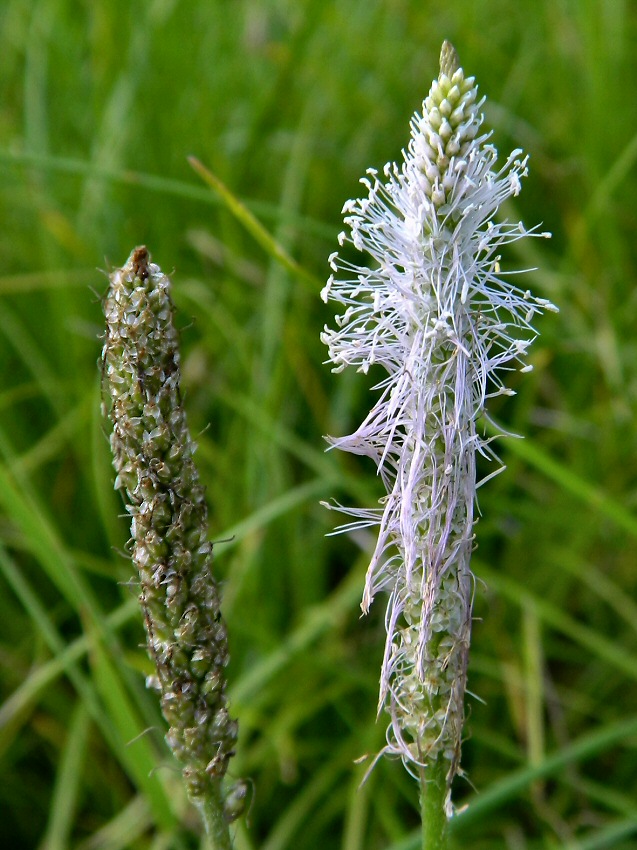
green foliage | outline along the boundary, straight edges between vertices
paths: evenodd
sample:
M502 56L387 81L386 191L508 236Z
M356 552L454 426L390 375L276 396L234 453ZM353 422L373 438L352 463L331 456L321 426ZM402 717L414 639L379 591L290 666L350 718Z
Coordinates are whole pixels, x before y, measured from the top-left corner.
M325 537L334 520L318 499L368 504L381 492L365 459L323 453L322 433L345 434L369 407L368 379L330 375L318 334L331 313L317 297L341 226L340 210L366 169L396 158L408 137L408 122L435 76L441 41L448 37L488 98L487 119L502 155L518 145L530 154L531 174L511 214L555 234L501 263L534 267L533 289L562 307L559 316L545 316L531 358L536 370L519 381L519 395L491 407L498 424L527 438L501 440L498 448L509 469L480 489L475 622L469 670L469 702L463 761L470 782L456 781L455 801L467 809L451 824L458 848L631 848L637 841L637 725L636 488L637 401L636 290L637 102L629 93L637 73L637 9L625 0L429 0L163 0L80 3L63 0L8 0L0 6L0 257L0 808L7 847L92 850L199 846L201 828L170 757L155 695L143 686L149 667L126 547L128 530L113 480L99 402L100 298L106 288L105 270L120 264L142 242L172 278L181 331L185 400L207 496L232 658L229 672L231 711L240 721L239 748L230 770L255 782L250 815L236 824L236 850L339 847L348 850L418 846L418 788L397 763L381 761L359 790L367 766L353 761L382 747L384 725L374 719L383 635L381 606L361 621L358 606L370 540ZM191 154L211 170L270 235L262 239L239 207L207 185L187 162Z

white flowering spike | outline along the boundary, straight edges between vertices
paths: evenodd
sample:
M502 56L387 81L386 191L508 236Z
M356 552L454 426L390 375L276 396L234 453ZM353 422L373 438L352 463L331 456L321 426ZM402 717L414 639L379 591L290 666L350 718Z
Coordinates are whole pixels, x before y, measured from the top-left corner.
M531 322L535 314L556 307L510 284L499 263L502 247L532 234L521 224L493 221L502 202L519 192L527 161L517 150L498 168L497 152L481 129L483 118L475 79L464 74L453 46L443 43L440 74L411 125L411 138L402 165L386 164L382 180L371 168L363 182L368 196L344 204L345 222L350 230L338 239L372 256L372 267L353 264L335 254L329 258L333 274L321 294L345 308L322 336L336 373L351 365L365 374L373 363L383 367L388 375L375 387L380 397L359 428L349 436L329 439L333 446L373 458L388 492L376 509L335 508L355 518L338 531L378 525L378 540L368 568L361 609L366 613L378 590L387 590L386 643L380 682L380 704L391 716L385 752L399 755L413 774L442 763L448 790L459 767L473 590L470 558L473 547L477 452L495 460L486 439L476 431L488 395L509 394L500 374L517 366L525 370L524 358L534 335Z

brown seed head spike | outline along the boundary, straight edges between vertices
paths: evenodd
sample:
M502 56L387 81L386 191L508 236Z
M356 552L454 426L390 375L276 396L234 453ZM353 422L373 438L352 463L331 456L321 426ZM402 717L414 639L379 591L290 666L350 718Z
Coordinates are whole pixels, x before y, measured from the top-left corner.
M446 75L450 80L453 75L460 67L459 57L455 48L449 41L445 40L442 45L440 57L440 69L441 75Z

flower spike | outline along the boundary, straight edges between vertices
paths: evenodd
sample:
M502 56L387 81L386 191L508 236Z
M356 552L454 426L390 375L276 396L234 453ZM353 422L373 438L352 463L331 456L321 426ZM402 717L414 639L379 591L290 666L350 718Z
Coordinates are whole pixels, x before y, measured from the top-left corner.
M367 572L362 608L366 613L379 590L388 592L385 648L380 679L380 704L390 715L385 752L398 755L415 776L442 765L449 797L452 780L459 770L474 579L469 566L474 539L477 452L494 459L489 443L476 429L488 396L510 393L501 374L517 365L524 371L526 352L535 335L531 322L536 314L556 307L511 284L499 266L502 247L528 236L549 236L515 223L495 221L500 204L519 193L528 160L517 149L498 167L497 152L482 129L482 104L474 78L465 76L454 48L446 41L441 51L440 74L411 124L411 137L401 165L388 163L381 178L373 168L362 181L368 194L344 204L346 230L338 239L371 256L370 266L354 264L334 253L329 260L333 271L321 295L343 309L322 335L335 373L352 366L365 374L374 363L382 366L387 375L375 388L379 397L361 425L349 436L328 439L333 447L373 458L388 493L376 509L330 506L354 518L338 530L378 525L378 538Z
M169 279L151 259L145 246L132 251L126 265L112 273L104 307L106 334L102 355L104 410L114 426L110 438L116 475L115 488L122 490L131 520L131 555L140 579L140 600L148 641L148 651L157 671L146 683L160 691L162 712L170 727L166 739L181 766L189 796L200 808L220 797L222 781L237 740L237 722L230 717L227 706L225 669L228 659L226 627L221 618L219 592L212 574L212 546L209 541L205 493L192 458L196 447L190 437L180 393L180 358ZM232 804L225 816L228 821L239 815L239 787L229 793Z

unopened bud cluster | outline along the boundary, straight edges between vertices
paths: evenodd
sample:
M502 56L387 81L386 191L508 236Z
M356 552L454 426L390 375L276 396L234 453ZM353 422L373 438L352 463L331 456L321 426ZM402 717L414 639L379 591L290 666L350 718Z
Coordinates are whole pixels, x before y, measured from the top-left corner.
M115 487L124 491L131 520L132 560L139 574L140 596L150 655L156 665L156 674L149 683L160 689L162 712L170 727L166 739L181 764L189 794L195 800L206 796L210 782L218 782L225 773L237 739L237 723L228 716L224 670L228 660L226 629L221 619L218 589L212 575L212 547L208 540L207 507L193 459L194 445L189 434L181 400L178 338L174 323L169 280L151 260L145 247L134 249L124 267L113 272L104 305L106 333L102 356L105 408L114 426L110 439L116 473Z
M429 94L423 104L423 115L412 118L412 128L415 158L420 161L422 175L420 187L436 206L440 207L449 201L455 185L466 169L465 156L468 152L471 144L478 134L482 121L474 77L466 77L457 63L457 55L451 45L444 43L440 61L441 71L439 79L434 80Z

